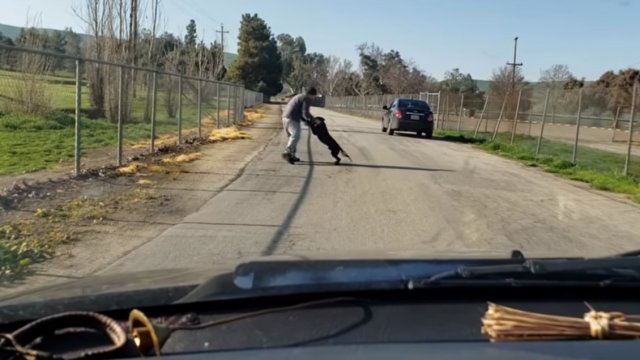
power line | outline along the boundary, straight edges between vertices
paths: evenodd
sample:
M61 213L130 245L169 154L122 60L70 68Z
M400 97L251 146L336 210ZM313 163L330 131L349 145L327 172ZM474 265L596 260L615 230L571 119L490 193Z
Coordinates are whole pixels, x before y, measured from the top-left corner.
M187 0L187 2L191 4L192 7L197 8L196 11L197 11L199 16L203 16L205 17L212 22L216 23L217 24L221 24L223 23L219 20L209 15L209 11L201 7L198 3L191 0Z

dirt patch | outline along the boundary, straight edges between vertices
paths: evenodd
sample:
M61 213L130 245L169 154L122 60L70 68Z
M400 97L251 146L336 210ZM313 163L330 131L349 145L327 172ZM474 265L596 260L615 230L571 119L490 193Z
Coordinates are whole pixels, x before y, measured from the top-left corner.
M206 138L188 137L180 147L171 142L160 147L156 153L131 156L129 163L121 167L105 167L88 170L78 177L31 183L17 182L0 197L0 256L4 255L2 248L13 249L12 269L0 275L0 298L14 291L27 289L77 276L84 276L99 270L123 255L158 235L163 231L197 209L216 193L216 187L223 187L250 159L249 154L260 150L277 132L273 129L253 129L249 126L255 121L265 119L278 123L279 107L266 106L262 110L247 110L243 125L215 130ZM236 140L251 139L251 141L229 141Z

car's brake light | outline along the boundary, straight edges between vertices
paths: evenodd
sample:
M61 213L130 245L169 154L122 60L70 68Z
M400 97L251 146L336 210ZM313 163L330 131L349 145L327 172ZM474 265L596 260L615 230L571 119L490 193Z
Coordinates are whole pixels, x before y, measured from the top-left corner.
M403 116L401 111L400 109L396 109L394 112L394 116L398 119L402 119Z
M433 112L432 114L431 112L427 118L428 123L429 122L433 122L434 120Z

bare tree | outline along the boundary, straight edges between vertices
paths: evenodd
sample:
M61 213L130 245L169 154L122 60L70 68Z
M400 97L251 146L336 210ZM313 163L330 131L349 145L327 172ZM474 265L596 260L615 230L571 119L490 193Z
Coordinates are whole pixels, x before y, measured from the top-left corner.
M151 33L149 39L147 58L147 64L152 67L156 66L158 59L154 58L156 38L157 34L157 30L161 15L160 10L160 0L151 0L151 10L150 23ZM143 118L145 122L149 122L151 115L151 99L152 95L151 78L152 74L148 73L146 77L147 93L145 108Z
M23 112L32 114L45 112L51 109L51 95L47 90L47 83L43 76L51 70L51 65L53 62L45 56L22 53L17 54L17 76L20 80L14 82L10 92L11 96L11 100L8 104L11 111ZM35 27L40 27L41 22L39 17L32 20L27 19L27 25L20 35L20 45L24 47L39 49L44 49L47 36Z
M525 84L525 80L519 67L516 70L514 78L513 91L511 91L512 87L512 68L509 66L505 66L493 71L492 79L489 89L491 96L501 100L503 100L507 97L505 112L509 117L513 119L515 115L515 111L517 107L517 94L519 90L523 88ZM520 106L520 110L526 110L529 106ZM527 99L528 95L523 97Z
M86 56L100 60L105 60L106 44L105 40L108 16L111 11L112 3L106 0L85 0L84 5L74 4L73 9L74 13L87 25L87 33L92 37L91 41L87 43L85 52ZM90 62L86 67L89 86L89 95L91 105L98 116L104 116L105 110L105 74L104 67Z
M353 64L348 59L342 59L342 60L335 56L329 56L327 59L327 71L328 69L327 78L327 95L332 96L335 92L338 84L346 80L349 75L352 71Z
M88 47L87 55L93 58L118 63L135 64L135 51L140 18L139 5L140 0L84 0L84 6L75 5L73 9L77 16L84 21L87 26L87 32L92 36L92 40ZM119 71L118 67L93 64L87 64L87 75L90 85L90 96L92 106L101 114L106 113L110 120L115 121L118 117L119 77ZM124 71L123 96L124 100L122 114L127 120L130 116L131 102L130 94L134 86L132 81L133 73L129 71Z
M562 87L564 84L566 82L574 77L570 71L567 65L560 64L556 64L545 70L541 71L540 81L545 83L547 87L551 88L555 88Z
M511 78L512 68L509 66L504 66L493 71L490 87L490 92L501 98L502 98L508 94L511 88ZM515 83L514 89L520 89L524 84L524 77L521 71L518 67L516 71L514 83Z

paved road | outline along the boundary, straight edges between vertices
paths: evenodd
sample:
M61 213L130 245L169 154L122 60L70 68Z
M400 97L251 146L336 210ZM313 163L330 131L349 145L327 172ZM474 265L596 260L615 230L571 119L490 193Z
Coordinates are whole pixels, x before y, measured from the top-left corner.
M127 255L105 271L116 272L174 267L206 266L220 259L233 259L248 256L315 252L346 254L352 251L391 250L395 252L416 251L426 254L468 253L474 254L505 255L515 248L534 256L582 255L596 256L640 248L640 208L636 206L531 168L474 149L467 145L397 135L392 137L381 133L377 122L335 113L315 108L316 115L325 117L334 136L352 156L354 163L345 162L344 166L334 166L326 148L304 130L298 154L305 162L291 166L279 158L285 140L279 135L248 164L240 176L212 198L198 211L185 218L183 222L166 230L163 234Z

